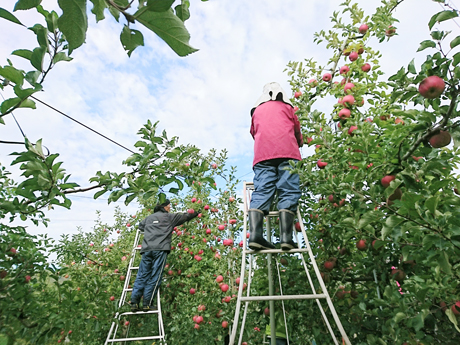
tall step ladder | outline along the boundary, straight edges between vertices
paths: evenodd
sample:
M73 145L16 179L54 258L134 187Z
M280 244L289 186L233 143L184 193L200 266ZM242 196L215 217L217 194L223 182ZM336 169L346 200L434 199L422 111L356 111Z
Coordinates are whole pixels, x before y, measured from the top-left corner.
M153 340L158 340L160 344L164 344L165 338L164 326L162 317L160 299L160 293L158 289L157 296L157 310L154 310L146 312L141 311L137 312L118 312L116 313L107 337L105 344L136 341ZM158 314L158 323L159 335L152 336L130 337L129 336L131 325L131 321L126 330L124 328L124 336L121 338L117 338L117 332L119 329L121 318L133 316L146 316L150 314ZM137 272L140 267L134 265L136 258L140 254L141 245L139 245L143 233L138 229L135 236L134 244L122 293L119 302L118 307L119 309L126 305L129 305L129 300L128 292L132 292L133 289L128 286L134 271Z
M297 215L306 247L301 249L301 244L297 236L297 231L292 232L296 234L297 240L298 248L286 251L279 249L260 250L256 251L247 248L247 240L243 241L243 256L241 268L240 281L233 325L230 340L230 345L241 345L248 307L250 301L269 301L270 320L271 338L271 345L276 345L275 328L275 312L274 301L281 301L282 305L288 345L289 343L284 305L284 300L292 300L315 299L324 321L330 333L335 345L340 345L336 337L320 301L321 299L325 299L332 315L335 323L341 335L340 344L352 345L342 326L322 278L308 240L302 218L298 208ZM278 261L277 265L280 288L280 295L275 295L272 277L272 254L292 254L299 253L311 288L313 293L301 295L283 295ZM250 296L250 291L252 275L253 254L267 254L268 270L269 292L269 296ZM247 229L247 225L248 207L254 187L253 182L244 182L244 226L243 239L246 239ZM306 264L304 253L308 253L313 268L320 285L322 293L317 293ZM278 217L279 212L271 212L266 216L267 236L267 240L271 241L270 217ZM236 335L238 328L241 306L244 301L245 304L239 339L236 343ZM249 262L247 290L246 296L243 296L243 287L246 275L246 256L249 255Z

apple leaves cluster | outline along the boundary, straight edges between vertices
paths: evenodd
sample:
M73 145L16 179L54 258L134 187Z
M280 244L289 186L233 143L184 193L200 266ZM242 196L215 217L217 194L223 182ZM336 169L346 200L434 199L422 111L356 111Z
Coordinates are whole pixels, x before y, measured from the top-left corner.
M369 343L416 342L447 343L458 336L458 311L454 305L458 299L458 269L460 261L460 201L455 170L459 163L458 150L460 139L458 108L459 78L458 37L447 42L448 31L432 30L431 39L422 42L419 50L436 49L418 69L413 61L384 82L379 64L381 54L368 45L369 38L375 37L382 42L396 35L392 13L400 2L386 0L371 18L366 16L352 1L344 1L342 14L334 13L332 19L334 30L316 34L317 43L324 42L334 55L323 67L313 60L288 64L292 88L297 92L294 101L305 135L305 142L316 147L316 153L293 168L302 178L304 189L303 212L314 230L311 239L318 244L315 249L331 294L335 295L341 317L348 332ZM455 8L433 14L428 27L459 16ZM336 103L331 111L323 111L322 98ZM430 92L420 86L424 80L431 82ZM449 137L447 142L440 145L440 135ZM348 22L341 17L347 13L351 16ZM450 136L454 141L453 146L444 147L450 142ZM356 291L355 297L351 297L350 291ZM451 50L445 51L446 42Z

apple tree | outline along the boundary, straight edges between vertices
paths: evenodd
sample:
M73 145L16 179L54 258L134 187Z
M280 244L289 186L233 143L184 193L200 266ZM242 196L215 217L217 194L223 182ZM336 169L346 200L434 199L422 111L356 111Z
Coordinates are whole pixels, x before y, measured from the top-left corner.
M385 57L368 44L372 37L384 44L392 44L391 38L398 33L393 12L401 2L385 0L372 16L366 16L356 3L345 1L341 12L334 12L332 18L333 30L315 33L315 42L326 44L331 53L330 60L322 64L311 59L301 62L290 62L287 68L293 90L298 92L294 100L307 143L315 148L315 154L299 163L292 169L300 174L304 192L302 203L303 220L310 228L310 237L323 277L334 300L339 316L353 344L453 344L458 337L459 294L460 232L460 203L457 174L460 137L458 107L460 68L459 36L453 38L450 32L441 30L444 22L458 16L458 11L449 7L433 15L428 25L431 35L419 45L418 54L430 53L419 67L412 61L386 80L378 62ZM309 318L317 342L329 336L319 331L325 328L321 320ZM326 110L320 105L323 98L334 105Z

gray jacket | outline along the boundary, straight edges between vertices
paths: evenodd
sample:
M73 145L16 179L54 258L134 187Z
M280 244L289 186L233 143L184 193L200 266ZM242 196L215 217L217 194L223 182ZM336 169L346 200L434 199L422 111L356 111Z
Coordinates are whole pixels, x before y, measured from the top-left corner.
M191 214L187 213L171 213L161 210L150 215L139 223L139 229L144 232L144 236L142 244L141 253L152 251L154 250L159 251L171 251L171 244L172 232L175 227L184 223L196 217L199 214L196 212Z

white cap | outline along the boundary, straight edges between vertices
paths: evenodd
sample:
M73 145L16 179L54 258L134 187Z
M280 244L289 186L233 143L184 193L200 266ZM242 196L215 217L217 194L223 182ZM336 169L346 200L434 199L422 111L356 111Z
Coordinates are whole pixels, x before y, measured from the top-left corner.
M273 100L281 101L293 107L292 103L290 101L285 92L277 82L272 82L265 85L263 89L263 94L259 98L251 110L251 117L256 107L266 102Z

